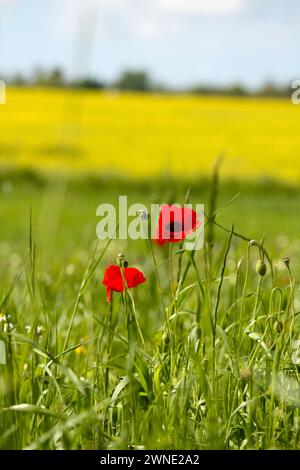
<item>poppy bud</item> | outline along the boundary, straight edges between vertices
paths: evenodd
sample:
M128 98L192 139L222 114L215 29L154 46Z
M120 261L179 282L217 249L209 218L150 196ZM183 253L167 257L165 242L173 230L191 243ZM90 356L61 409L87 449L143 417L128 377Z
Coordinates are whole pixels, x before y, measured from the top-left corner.
M258 260L256 264L256 272L258 275L262 277L265 276L267 268L265 262L262 260Z
M163 342L165 345L169 344L170 340L169 334L166 332L163 334Z
M283 323L280 321L278 321L276 327L278 333L281 333L283 329Z
M116 258L118 266L122 267L124 262L125 257L124 256L122 253L120 253L116 256L118 257Z
M287 266L285 267L289 268L290 262L290 261L289 257L286 257L282 259L282 262Z
M128 263L129 262L125 261L123 263L124 268L127 268L128 267Z

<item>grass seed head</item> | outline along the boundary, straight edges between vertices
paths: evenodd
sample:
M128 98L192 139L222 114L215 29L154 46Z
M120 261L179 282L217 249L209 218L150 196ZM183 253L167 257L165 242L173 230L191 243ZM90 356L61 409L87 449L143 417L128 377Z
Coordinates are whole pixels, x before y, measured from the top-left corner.
M249 368L244 368L240 370L240 378L242 381L246 381L246 382L250 380L252 376L252 370Z
M146 220L146 222L149 218L150 217L148 211L144 209L140 209L139 211L138 209L138 213L142 220Z
M286 257L282 259L282 261L286 266L288 269L290 265L290 258L288 257Z

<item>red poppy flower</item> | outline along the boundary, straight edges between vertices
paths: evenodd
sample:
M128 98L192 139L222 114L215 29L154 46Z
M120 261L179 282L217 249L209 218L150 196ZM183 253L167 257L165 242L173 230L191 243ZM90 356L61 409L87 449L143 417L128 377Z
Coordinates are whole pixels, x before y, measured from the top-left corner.
M106 286L107 298L108 302L112 301L111 300L111 291L122 292L124 291L126 287L131 288L135 287L142 283L146 281L146 279L141 271L135 268L129 267L124 267L123 269L126 285L125 285L121 269L119 266L111 265L105 270L104 278L102 282Z
M155 239L158 244L162 245L166 243L175 243L183 240L191 233L199 227L201 223L197 214L193 209L171 205L163 205L160 212L158 223L158 228Z

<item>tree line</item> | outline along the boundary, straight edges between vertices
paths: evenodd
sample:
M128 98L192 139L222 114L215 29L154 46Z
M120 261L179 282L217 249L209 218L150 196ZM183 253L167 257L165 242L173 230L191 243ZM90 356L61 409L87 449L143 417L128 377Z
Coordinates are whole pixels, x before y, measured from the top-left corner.
M236 83L228 86L216 86L202 83L193 85L189 87L175 89L167 85L155 82L147 72L143 70L126 70L121 73L117 79L109 82L102 80L97 77L93 76L80 77L76 79L71 79L67 78L62 69L58 67L48 69L36 68L29 78L20 73L5 77L0 74L1 78L9 85L16 86L30 86L64 88L93 89L101 90L104 89L111 89L138 92L161 92L165 93L172 92L182 92L205 95L251 96L273 97L271 96L283 97L291 95L291 85L283 86L276 85L275 83L269 82L254 90L247 87L240 83Z

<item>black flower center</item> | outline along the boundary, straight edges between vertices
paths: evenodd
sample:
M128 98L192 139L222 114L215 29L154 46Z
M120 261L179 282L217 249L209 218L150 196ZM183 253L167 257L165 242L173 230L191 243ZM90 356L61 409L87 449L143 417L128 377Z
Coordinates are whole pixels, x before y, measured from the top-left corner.
M177 233L182 231L182 224L180 222L172 221L168 224L166 224L165 229L171 233Z

